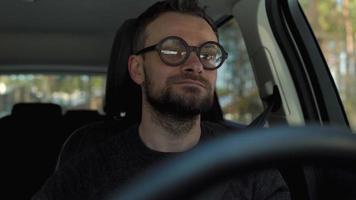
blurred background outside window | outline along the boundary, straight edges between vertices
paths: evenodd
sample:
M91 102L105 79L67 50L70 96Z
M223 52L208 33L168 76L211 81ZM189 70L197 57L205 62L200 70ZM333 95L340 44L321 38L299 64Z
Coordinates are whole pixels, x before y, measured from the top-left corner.
M64 111L71 109L90 109L102 111L105 88L105 75L69 74L4 74L0 76L0 117L2 117L10 114L13 104L20 102L52 102L61 105Z
M223 66L218 69L217 88L217 93L219 97L219 101L223 110L225 119L232 120L244 124L248 124L260 114L263 110L262 103L258 93L258 90L253 72L251 63L249 59L246 47L239 27L236 20L233 19L219 28L220 42L228 53L229 55Z
M340 94L348 119L353 130L356 130L356 11L356 0L300 0L300 3L311 26L318 41Z

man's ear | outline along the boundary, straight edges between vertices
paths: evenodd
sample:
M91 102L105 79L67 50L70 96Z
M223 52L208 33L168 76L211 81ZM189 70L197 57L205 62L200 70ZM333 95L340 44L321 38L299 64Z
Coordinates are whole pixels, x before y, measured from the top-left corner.
M143 61L141 56L134 55L130 55L128 61L128 71L132 79L136 84L141 85L144 81Z

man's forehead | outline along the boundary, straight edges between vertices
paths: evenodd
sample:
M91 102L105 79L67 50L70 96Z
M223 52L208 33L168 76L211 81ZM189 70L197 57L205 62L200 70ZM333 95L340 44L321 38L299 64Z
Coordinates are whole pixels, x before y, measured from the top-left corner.
M159 42L162 39L168 36L177 36L187 40L188 43L203 43L207 41L217 41L216 35L212 28L204 18L198 16L194 16L190 14L186 14L175 12L167 12L162 14L156 19L148 25L145 32L146 38L146 42L152 44Z

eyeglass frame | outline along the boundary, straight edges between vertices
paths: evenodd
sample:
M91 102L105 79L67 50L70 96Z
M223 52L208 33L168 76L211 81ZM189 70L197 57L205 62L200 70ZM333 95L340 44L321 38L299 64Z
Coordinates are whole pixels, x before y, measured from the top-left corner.
M164 38L157 43L153 45L144 48L134 53L134 55L138 55L149 52L150 51L156 51L158 54L162 62L170 66L177 66L181 65L186 62L192 52L195 52L198 58L204 69L209 70L215 70L222 66L222 65L228 57L228 53L225 50L222 45L217 42L213 41L209 41L205 42L199 46L192 46L188 45L186 41L182 38L177 36L169 36ZM163 59L162 60L161 53L161 47L164 42L169 39L176 39L180 40L187 51L187 53L185 57L182 61L175 64L169 63ZM200 55L201 48L205 46L207 44L214 44L218 46L221 50L222 54L222 59L221 63L214 68L210 68L205 66L201 60Z

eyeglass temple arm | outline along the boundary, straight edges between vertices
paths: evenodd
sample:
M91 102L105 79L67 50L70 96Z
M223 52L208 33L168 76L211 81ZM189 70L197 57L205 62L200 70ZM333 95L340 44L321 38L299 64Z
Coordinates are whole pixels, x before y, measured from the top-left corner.
M147 52L156 50L156 45L153 45L142 49L135 53L133 54L135 55L139 55Z

